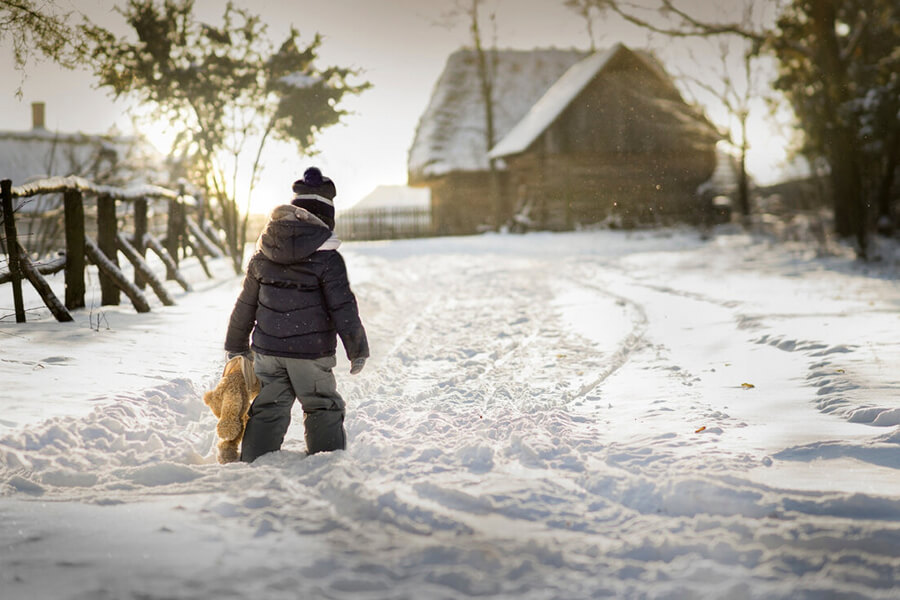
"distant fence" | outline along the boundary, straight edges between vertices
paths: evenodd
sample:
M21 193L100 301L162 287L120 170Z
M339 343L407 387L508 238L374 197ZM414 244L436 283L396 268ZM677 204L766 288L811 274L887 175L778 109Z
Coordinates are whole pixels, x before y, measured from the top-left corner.
M185 291L191 288L179 269L179 260L189 252L197 258L208 277L212 277L204 257L224 257L224 247L217 233L205 219L202 200L158 186L140 186L126 189L95 184L79 177L54 177L15 187L9 179L0 180L0 192L8 271L0 271L0 283L12 283L16 322L26 322L20 281L25 278L33 285L58 321L72 321L70 310L85 307L85 268L88 260L98 267L102 305L118 305L121 291L127 295L138 312L151 310L143 291L148 284L165 306L175 302L145 260L147 249L156 254L166 267L166 279L175 280ZM49 194L61 194L65 250L60 256L42 264L35 264L20 241L15 217L24 203L14 206L14 200ZM148 200L163 200L168 203L165 238L161 239L148 229ZM65 269L65 301L60 302L42 276ZM134 233L129 237L119 230L120 211L116 209L125 202L130 205ZM85 201L86 197L96 201L96 227L85 227ZM119 268L118 253L125 256L134 268L134 281L129 281ZM90 235L95 232L96 240Z
M373 240L424 237L434 235L434 228L430 208L382 208L378 209L369 209L351 210L338 214L336 220L336 234L343 240Z

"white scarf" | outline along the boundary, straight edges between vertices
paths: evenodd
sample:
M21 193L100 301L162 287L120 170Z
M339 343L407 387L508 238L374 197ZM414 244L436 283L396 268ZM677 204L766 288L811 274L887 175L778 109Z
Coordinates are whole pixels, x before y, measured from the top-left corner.
M318 248L318 251L327 250L336 250L341 244L341 240L332 232L330 237Z
M295 219L316 224L327 228L326 224L314 214L303 208L290 205L279 205L273 209L270 215L270 220L291 220ZM335 250L341 245L341 241L332 230L330 237L321 244L317 251L326 250ZM262 235L257 241L257 249L261 249L262 239Z

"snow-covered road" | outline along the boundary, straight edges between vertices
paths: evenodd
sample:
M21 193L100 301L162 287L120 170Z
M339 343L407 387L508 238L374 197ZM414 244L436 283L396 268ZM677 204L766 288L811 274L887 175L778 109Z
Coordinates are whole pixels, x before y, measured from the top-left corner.
M348 402L349 449L342 453L304 457L299 418L283 450L251 465L218 466L214 461L214 421L199 397L215 382L223 327L237 291L236 279L179 298L179 306L144 315L110 312L110 331L66 330L58 324L1 325L0 374L18 389L39 391L62 400L37 413L24 397L7 394L0 448L0 579L4 598L63 597L461 598L474 596L535 598L896 598L900 592L900 341L900 291L896 278L863 273L846 258L817 259L802 247L789 249L731 232L704 243L688 230L631 234L607 232L478 237L345 245L343 249L374 354L362 375L350 378L345 360L339 361L338 385ZM115 357L100 362L71 341ZM52 341L65 330L69 345ZM112 371L98 383L98 368ZM42 365L23 374L21 364Z

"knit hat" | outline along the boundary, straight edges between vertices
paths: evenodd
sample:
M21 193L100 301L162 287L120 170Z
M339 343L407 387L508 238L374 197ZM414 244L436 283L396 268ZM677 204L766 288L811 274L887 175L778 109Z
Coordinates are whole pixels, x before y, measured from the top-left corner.
M335 224L335 210L333 201L336 194L336 189L332 180L324 176L317 167L309 167L304 173L303 178L294 182L292 188L294 195L291 204L306 209L321 219L333 231Z

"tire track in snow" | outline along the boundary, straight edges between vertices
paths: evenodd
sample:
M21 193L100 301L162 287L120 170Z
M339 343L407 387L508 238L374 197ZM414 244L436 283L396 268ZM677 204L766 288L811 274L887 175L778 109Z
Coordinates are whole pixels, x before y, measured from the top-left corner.
M596 293L615 299L619 303L631 308L633 313L631 330L618 346L615 352L611 355L609 363L596 377L581 386L577 393L571 396L570 400L576 400L586 395L599 386L624 365L635 351L644 345L644 336L648 323L647 315L643 305L625 296L611 292L598 284L590 283L582 279L577 279L572 275L565 278L573 285L591 290Z

